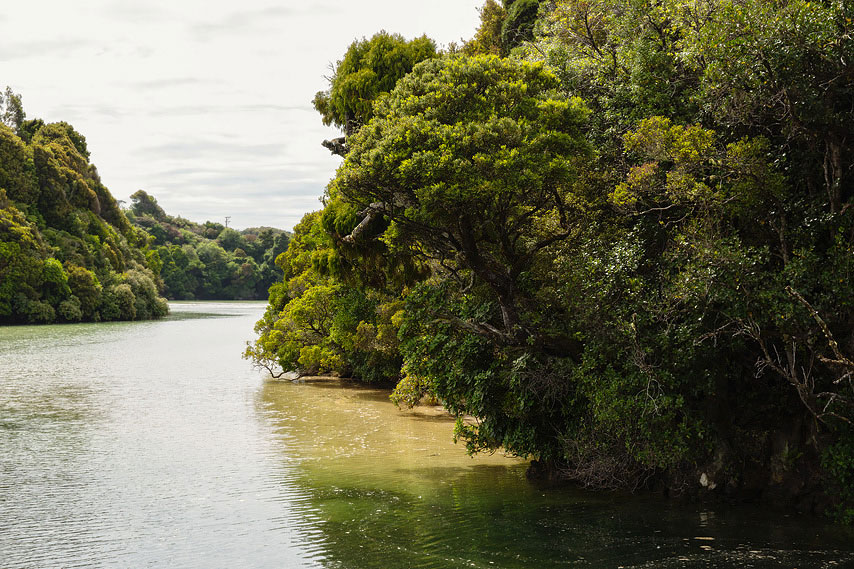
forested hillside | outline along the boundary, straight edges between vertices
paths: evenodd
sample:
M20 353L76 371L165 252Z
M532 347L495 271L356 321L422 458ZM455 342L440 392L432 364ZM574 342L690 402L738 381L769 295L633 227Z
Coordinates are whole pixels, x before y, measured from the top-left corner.
M131 206L125 213L132 224L142 229L152 237L150 247L163 282L165 296L170 299L195 299L246 300L267 299L269 286L282 279L282 271L276 264L276 258L288 248L289 234L283 230L267 227L246 229L239 231L214 222L196 223L183 218L170 216L160 207L155 198L140 189L131 196Z
M102 184L95 166L90 164L85 137L65 122L45 124L42 120L26 120L20 98L8 88L0 98L0 267L0 324L149 319L164 316L168 305L158 292L159 280L156 259L147 246L148 236L130 224L108 189Z
M410 41L385 33L354 42L335 69L329 88L314 99L323 121L343 129L345 137L324 143L344 161L326 190L324 210L306 215L283 258L284 281L271 289L270 306L246 355L272 371L327 372L398 382L395 399L409 404L430 393L456 415L477 417L474 426L459 420L456 433L474 451L503 448L534 461L532 472L602 488L661 488L670 492L760 498L854 520L854 73L854 6L838 1L705 0L486 1L481 26L470 42L440 52L425 37Z

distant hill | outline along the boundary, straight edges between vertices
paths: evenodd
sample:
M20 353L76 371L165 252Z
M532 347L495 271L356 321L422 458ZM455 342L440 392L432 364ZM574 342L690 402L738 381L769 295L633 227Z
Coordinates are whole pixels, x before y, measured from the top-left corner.
M95 166L91 164L85 138L70 125L63 122L47 124L40 120L25 121L19 98L7 89L5 104L0 100L0 194L0 324L149 319L165 315L168 310L166 300L161 296L157 257L148 246L149 238L145 232L131 225L109 190L102 184Z
M275 263L276 258L287 249L291 235L280 229L267 227L251 228L240 231L209 221L202 224L166 214L155 198L144 191L140 190L131 196L132 206L124 212L131 223L151 236L151 253L163 282L165 295L170 299L267 299L269 286L282 279L283 272Z

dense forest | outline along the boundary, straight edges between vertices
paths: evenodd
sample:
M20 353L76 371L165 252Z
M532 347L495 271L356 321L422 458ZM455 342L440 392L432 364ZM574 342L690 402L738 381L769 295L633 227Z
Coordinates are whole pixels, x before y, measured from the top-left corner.
M40 119L26 120L20 97L8 88L0 98L0 260L0 324L150 319L166 315L167 304L160 294L157 257L148 249L148 234L132 226L90 162L85 137L65 122L47 124Z
M396 381L394 400L411 405L430 395L459 417L456 434L472 452L502 448L532 460L531 474L571 480L593 488L659 489L673 494L761 499L854 521L854 65L854 4L839 0L550 0L486 1L473 40L441 50L427 37L410 40L385 32L354 42L334 68L329 87L313 101L325 124L340 128L344 136L323 143L344 160L325 192L324 210L305 215L281 261L285 279L270 289L270 304L245 355L272 372L337 373L368 381Z
M213 222L200 224L166 214L154 198L141 189L131 196L131 206L124 210L102 182L94 165L90 163L85 137L65 122L45 124L41 119L26 120L20 96L8 88L0 96L0 290L0 324L150 319L167 314L166 299L266 299L270 285L282 279L282 270L276 266L276 258L288 248L289 234L283 230L265 227L238 231Z
M131 224L142 229L151 236L150 247L156 260L158 273L162 279L165 296L170 299L183 299L255 300L268 298L268 288L282 278L282 271L276 264L276 258L288 248L289 233L275 228L250 228L239 231L211 221L201 224L166 214L154 198L142 189L131 195L131 207L125 212Z

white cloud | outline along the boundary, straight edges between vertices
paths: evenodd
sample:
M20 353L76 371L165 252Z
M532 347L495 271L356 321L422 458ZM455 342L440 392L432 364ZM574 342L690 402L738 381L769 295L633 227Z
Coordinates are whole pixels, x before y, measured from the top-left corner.
M0 16L0 81L22 95L27 116L71 122L85 137L103 181L120 200L142 187L157 198L166 211L199 221L231 215L233 226L274 225L290 229L306 212L320 208L318 199L341 160L320 146L320 142L339 133L322 125L310 103L316 91L325 89L330 64L340 59L351 42L383 29L410 37L426 34L442 44L472 36L478 23L477 8L484 0L320 2L245 0L237 4L220 0L133 0L118 2L111 0L12 2Z
M265 33L273 33L277 32L277 26L281 26L287 19L292 19L299 14L295 9L279 6L271 6L262 8L229 13L228 15L217 14L214 19L192 24L190 28L192 35L201 41L219 41L224 34L239 38L244 37L248 34Z
M88 48L92 48L95 44L84 39L78 38L52 38L42 41L30 41L12 42L7 38L0 40L0 62L25 61L47 58L56 59L64 57L73 57L76 53Z

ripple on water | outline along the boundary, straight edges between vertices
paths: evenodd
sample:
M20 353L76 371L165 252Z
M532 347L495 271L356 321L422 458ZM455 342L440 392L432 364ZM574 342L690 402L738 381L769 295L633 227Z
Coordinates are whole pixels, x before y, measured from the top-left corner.
M451 442L453 421L444 415L398 411L389 404L386 392L334 382L312 383L262 381L239 356L264 303L173 303L170 318L157 322L0 328L0 567L7 569L54 567L218 567L431 568L466 567L821 567L854 562L852 535L755 514L724 515L680 509L661 501L537 488L524 480L525 463L497 455L472 459Z

